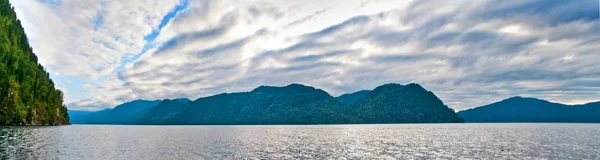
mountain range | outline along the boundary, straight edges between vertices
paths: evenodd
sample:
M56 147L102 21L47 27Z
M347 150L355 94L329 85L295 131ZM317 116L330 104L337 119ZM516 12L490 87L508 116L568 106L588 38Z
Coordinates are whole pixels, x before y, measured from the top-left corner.
M579 105L567 105L534 98L521 97L517 96L484 106L457 112L467 122L559 122L596 123L600 122L600 102L596 102Z
M335 97L320 89L299 84L293 84L283 87L261 86L249 92L231 93L225 93L197 99L193 101L184 98L171 100L167 99L151 101L145 100L137 100L119 105L113 108L94 112L69 110L71 124L132 124L155 125L233 125L256 124L373 124L396 123L431 123L488 122L547 122L600 123L600 102L596 102L579 105L567 105L534 98L518 97L513 97L487 105L457 112L449 108L431 92L416 84L401 85L397 84L388 84L377 87L372 90L364 90Z
M335 97L320 89L299 84L291 84L283 87L261 86L249 92L219 94L194 100L182 99L156 101L138 100L122 104L113 108L95 112L77 111L69 111L72 124L131 124L154 125L239 125L262 124L362 124L385 123L460 123L465 121L431 92L416 84L401 85L397 84L388 84L377 87L371 91L366 90Z

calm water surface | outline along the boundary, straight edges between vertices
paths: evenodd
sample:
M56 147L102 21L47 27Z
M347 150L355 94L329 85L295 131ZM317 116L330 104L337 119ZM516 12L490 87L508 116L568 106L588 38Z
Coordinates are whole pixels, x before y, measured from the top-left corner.
M399 125L334 125L312 126L121 126L79 125L48 127L2 127L0 133L0 159L591 159L600 160L600 124L401 124Z

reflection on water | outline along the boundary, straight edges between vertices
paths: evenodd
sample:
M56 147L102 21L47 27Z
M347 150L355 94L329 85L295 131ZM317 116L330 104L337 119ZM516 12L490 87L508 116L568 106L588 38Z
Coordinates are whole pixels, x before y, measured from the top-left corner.
M393 159L399 158L426 159L434 158L441 159L472 158L481 159L524 159L528 158L561 159L600 159L600 124L405 124L401 125L336 125L314 126L107 126L81 125L46 127L4 127L0 129L0 159L182 159L340 159L374 158Z

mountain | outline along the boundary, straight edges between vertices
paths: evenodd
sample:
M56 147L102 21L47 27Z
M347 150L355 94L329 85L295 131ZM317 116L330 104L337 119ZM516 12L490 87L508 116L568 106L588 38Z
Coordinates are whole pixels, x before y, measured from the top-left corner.
M86 118L80 118L81 116L76 117L76 119L71 119L73 124L133 124L147 112L155 106L157 106L161 101L157 100L153 101L141 100L136 100L119 105L112 109L106 109L101 111L95 112L90 113L86 115L82 115ZM75 113L83 113L80 111L69 111Z
M340 95L339 97L336 97L337 100L345 104L351 105L356 103L356 102L364 97L369 93L372 91L368 90L363 90L361 91L360 91L352 93Z
M50 79L50 75L38 62L38 58L33 52L33 50L28 43L28 39L20 22L17 18L14 9L10 5L8 0L0 0L0 125L54 125L69 124L69 118L66 107L63 104L63 92L55 88L54 82Z
M164 119L169 119L183 111L185 104L192 102L188 99L182 98L181 99L177 99L171 100L167 99L162 101L157 105L144 114L137 120L136 119L136 123L141 124L164 124Z
M378 87L372 91L360 91L335 98L323 90L299 84L291 84L283 87L261 86L249 92L227 93L201 98L193 101L182 99L155 101L144 101L140 100L126 103L110 109L92 113L85 113L71 112L77 116L72 119L73 123L109 124L182 125L236 125L259 124L344 124L367 123L448 123L464 122L454 111L443 104L435 95L416 84L410 84L405 86L397 84L389 84ZM75 120L83 114L87 114L83 118Z
M357 123L369 124L378 123L459 123L464 122L462 118L457 115L451 108L449 108L431 92L426 90L419 85L414 83L406 85L394 84L388 84L377 87L361 99L357 101L353 107L355 110L355 116L358 120Z
M517 96L484 106L479 107L458 112L458 114L464 118L466 122L600 122L600 102L591 103L580 105L566 105L557 103L553 103L548 101L534 98L526 98Z

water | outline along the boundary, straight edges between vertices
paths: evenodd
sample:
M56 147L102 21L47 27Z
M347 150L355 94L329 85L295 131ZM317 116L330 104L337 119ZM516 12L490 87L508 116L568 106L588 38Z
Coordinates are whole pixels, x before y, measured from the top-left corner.
M119 126L79 125L48 127L2 127L0 133L0 159L596 159L600 159L600 124L402 124L398 125L334 125L312 126Z

